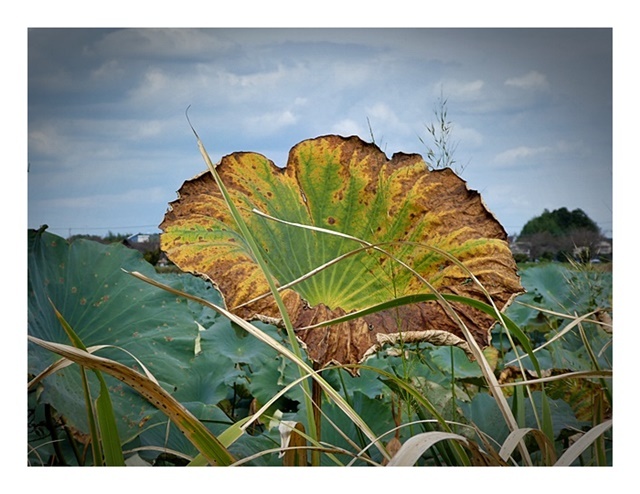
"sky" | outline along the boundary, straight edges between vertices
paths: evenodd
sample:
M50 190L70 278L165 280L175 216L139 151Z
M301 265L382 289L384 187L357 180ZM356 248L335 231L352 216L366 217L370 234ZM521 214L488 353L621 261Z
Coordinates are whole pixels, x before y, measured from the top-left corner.
M436 121L436 111L443 98L452 127L451 142L457 169L470 188L480 192L485 203L510 235L519 233L526 222L546 210L581 208L608 236L612 236L612 30L608 28L316 28L287 29L255 28L186 28L64 29L30 28L28 36L28 228L47 224L50 232L60 235L155 232L181 183L206 169L184 113L189 106L189 117L214 161L235 151L257 151L283 167L292 146L305 139L327 134L358 135L369 142L373 139L390 158L396 151L425 155L432 142L426 126Z

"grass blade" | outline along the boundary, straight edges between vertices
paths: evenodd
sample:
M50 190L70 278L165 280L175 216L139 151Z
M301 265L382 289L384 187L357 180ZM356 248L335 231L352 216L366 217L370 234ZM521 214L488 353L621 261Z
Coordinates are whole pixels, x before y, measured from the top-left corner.
M275 281L252 234L232 200L228 192L196 131L188 122L197 140L197 144L201 154L223 197L227 206L252 254L259 266L267 282L281 314L291 347L298 361L302 361L302 353L291 322L283 301L279 294ZM311 437L318 441L318 431L314 416L314 406L310 397L311 393L308 381L304 380L302 384L304 390L305 408ZM319 452L312 452L312 464L319 465ZM299 366L301 377L305 371Z
M315 379L329 398L333 400L340 409L346 414L356 427L360 428L367 437L372 440L385 458L389 458L387 451L370 428L337 391L316 371L295 353L255 326L223 308L207 300L179 290L137 272L124 271L139 279L176 295L181 296L210 308L227 318L287 358L293 361L301 370L301 379L309 377Z
M468 440L463 436L456 434L445 432L434 431L419 434L412 437L405 442L400 449L389 462L387 466L413 466L423 454L432 446L437 443L444 440L454 440L463 444L468 444Z
M545 433L537 429L529 428L522 428L511 432L503 444L500 450L499 455L502 460L506 462L513 453L519 442L523 440L526 435L530 434L535 438L538 444L546 465L553 465L556 461L556 456L553 441L549 439Z
M108 387L101 373L94 369L94 373L100 384L100 393L96 401L95 412L97 419L97 428L95 423L94 410L91 400L89 386L83 366L82 369L82 379L89 420L89 425L92 436L92 446L94 457L94 464L101 464L104 454L104 461L107 466L124 466L124 456L122 452L121 444ZM52 306L56 316L75 347L86 352L86 348L82 341L50 300Z
M100 385L100 394L96 401L96 411L99 425L100 437L106 466L124 466L125 463L118 431L108 387L102 376L99 372L95 371L99 377Z
M86 411L88 424L91 440L91 447L94 465L95 466L102 466L103 462L103 453L95 410L86 373L86 369L82 366L80 366L80 372Z
M555 466L569 466L588 448L603 434L612 427L612 420L608 420L595 426L578 439L578 440L567 449L554 465Z
M93 355L83 350L70 346L43 340L32 336L28 336L29 340L42 347L69 359L82 366L104 372L120 380L134 389L171 419L173 423L177 426L210 463L216 465L230 465L236 460L212 433L180 403L161 387L144 375L116 361Z
M496 378L479 345L459 315L446 298L439 292L419 273L404 262L383 249L361 239L344 233L313 226L290 222L274 217L255 209L254 213L271 220L297 227L349 239L371 248L388 257L410 272L426 286L430 289L431 293L435 296L437 301L452 320L456 322L464 335L469 347L469 351L477 361L500 410L510 430L518 429L518 425ZM495 305L489 293L470 270L454 256L447 252L435 247L414 242L415 245L430 249L440 254L451 261L466 272L467 276L482 290L492 308L497 320L506 327L506 323L502 314ZM525 446L522 442L520 448L524 462L531 466L531 459ZM527 340L524 334L520 332L523 340ZM536 359L531 351L532 361ZM511 340L511 333L507 332L508 336ZM519 330L515 325L514 329Z

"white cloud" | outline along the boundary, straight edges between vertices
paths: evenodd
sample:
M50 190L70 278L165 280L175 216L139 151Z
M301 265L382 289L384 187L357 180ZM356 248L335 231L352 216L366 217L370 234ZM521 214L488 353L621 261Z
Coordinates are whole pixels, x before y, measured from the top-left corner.
M433 88L433 95L436 97L440 97L443 91L446 98L458 101L463 101L474 100L480 96L485 85L484 81L479 79L465 82L456 80L449 80L439 81Z
M331 126L331 133L346 136L357 135L363 138L370 134L362 126L352 119L348 118L340 120Z
M300 96L300 92L294 88L290 94L285 93L302 78L298 67L288 68L280 65L275 68L263 69L257 66L255 71L238 74L234 67L222 66L217 63L195 63L191 65L186 64L177 71L172 67L152 66L147 68L144 74L136 80L132 88L128 90L125 103L131 107L141 111L152 109L165 109L170 105L183 108L190 104L202 108L211 105L215 106L217 113L227 108L237 109L240 105L249 105L258 109L273 107L274 97L281 98L284 93L287 97L288 103L305 104L304 95Z
M453 140L456 142L463 142L467 146L479 146L483 144L483 136L480 132L473 128L469 127L464 127L460 125L456 125L454 122L452 133Z
M327 65L323 63L318 65L316 68L322 70L330 70L332 75L331 83L334 88L342 90L350 88L361 88L371 84L371 81L378 76L374 67L367 63L350 61L347 63L333 61Z
M55 157L59 155L68 148L68 144L67 140L63 138L58 129L59 127L50 122L31 129L28 134L29 152L31 156L40 155L47 157Z
M156 137L166 132L168 123L163 120L150 120L135 120L123 122L125 125L123 130L126 132L126 139L136 141L140 139L144 139Z
M399 150L395 147L408 136L415 137L416 127L416 122L408 115L411 113L401 106L392 106L383 102L378 102L370 106L366 106L362 113L364 122L368 119L368 124L372 128L364 130L365 134L358 134L365 138L369 138L372 130L376 141L383 145L390 143L394 150ZM419 142L416 137L415 142Z
M233 88L261 88L273 86L283 80L286 75L286 71L280 66L276 70L268 71L257 71L250 74L239 75L228 71L219 73L221 78L225 84Z
M166 101L171 97L170 93L175 91L176 83L176 79L168 75L160 69L156 67L150 67L143 75L135 88L129 89L128 98L133 104L140 105L141 100L147 102L151 100L158 102L163 100Z
M368 116L373 119L377 120L384 121L386 127L398 125L399 119L395 113L387 104L383 103L377 103L372 106L366 107L365 110Z
M157 91L166 88L169 81L169 79L161 69L153 68L145 74L144 82L144 86L151 92Z
M77 168L86 168L88 160L94 162L99 159L115 160L123 158L122 152L132 152L125 150L125 141L132 141L139 145L142 140L157 138L166 132L171 122L158 119L131 119L115 120L85 118L69 119L62 118L56 120L52 119L46 122L32 125L28 138L30 159L37 163L51 159L60 160L63 169Z
M494 162L500 165L511 165L516 163L521 160L535 156L549 151L552 149L546 146L534 148L535 147L520 146L502 152L496 155Z
M523 76L520 77L510 78L505 81L505 85L527 90L530 89L548 89L549 84L545 75L535 70L529 72Z
M498 165L505 166L512 165L524 160L540 155L553 153L557 155L561 154L575 156L584 154L583 149L583 144L579 142L570 142L563 140L559 140L551 145L534 147L528 146L520 146L503 151L497 154L494 159L494 163Z
M272 134L286 127L293 125L298 121L298 117L288 109L283 111L268 112L255 116L248 117L244 119L244 125L248 130L248 131L258 135L267 135Z

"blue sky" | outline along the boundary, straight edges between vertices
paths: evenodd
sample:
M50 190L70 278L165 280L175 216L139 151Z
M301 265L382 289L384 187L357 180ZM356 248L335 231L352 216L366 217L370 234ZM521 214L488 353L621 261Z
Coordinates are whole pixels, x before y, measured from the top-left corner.
M47 29L35 28L28 31L28 226L33 229L47 223L50 231L59 235L155 232L182 182L205 169L185 116L185 108L214 160L234 151L256 151L284 166L289 149L301 140L325 134L358 135L370 141L370 126L376 141L389 156L398 151L427 154L421 139L430 142L425 126L434 121L434 110L442 94L447 100L448 115L453 124L456 159L470 188L480 191L485 202L509 233L518 233L528 220L550 208L582 208L608 235L612 235L612 35L611 29L369 28L319 29Z

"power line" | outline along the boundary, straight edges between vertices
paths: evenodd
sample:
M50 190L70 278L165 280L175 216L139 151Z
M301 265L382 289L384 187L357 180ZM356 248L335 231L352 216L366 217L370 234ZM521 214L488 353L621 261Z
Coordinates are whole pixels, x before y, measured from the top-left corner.
M96 227L80 226L74 227L56 227L48 226L46 231L53 232L57 232L60 234L66 233L66 238L70 238L75 230L78 234L84 234L87 232L98 231L102 232L121 231L126 231L129 233L141 233L141 230L152 228L157 229L159 225L153 224L148 224L146 225L113 226Z
M64 230L80 230L84 229L89 230L101 230L120 229L143 228L147 228L151 227L156 229L158 225L154 224L149 225L141 225L119 226L95 227L81 226L83 227L49 227L49 229Z

